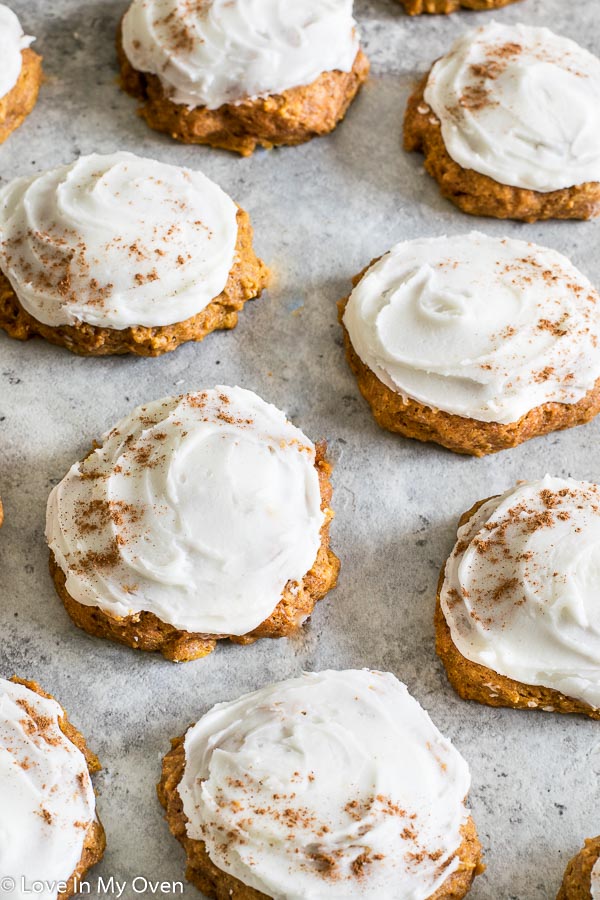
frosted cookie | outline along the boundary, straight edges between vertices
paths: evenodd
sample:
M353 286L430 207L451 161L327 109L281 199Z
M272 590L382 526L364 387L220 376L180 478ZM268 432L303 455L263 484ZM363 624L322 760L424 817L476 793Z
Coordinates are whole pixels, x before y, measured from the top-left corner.
M25 35L16 14L4 4L0 5L0 143L4 142L15 129L19 127L35 106L42 78L42 57L29 48L35 38Z
M2 837L0 860L2 871L2 896L10 900L17 900L33 893L44 900L65 900L75 894L88 869L100 860L105 848L104 830L97 816L95 796L90 774L101 768L97 758L88 748L83 737L70 723L63 708L34 682L0 679L0 833ZM45 883L46 889L41 893L33 883Z
M51 569L58 592L74 622L89 633L119 641L140 650L159 650L168 660L183 661L206 656L223 637L244 644L261 637L283 637L295 633L320 599L335 585L340 562L329 548L331 486L324 445L316 446L277 409L250 391L220 386L214 389L158 401L139 407L115 426L83 461L76 463L52 492L48 501L46 534L51 553Z
M598 573L598 551L600 535L600 487L596 484L547 476L542 481L522 482L501 496L480 502L461 518L456 543L440 579L436 617L436 647L453 687L462 698L490 705L584 714L600 720L600 617Z
M600 900L600 837L585 840L585 845L579 853L568 863L560 890L557 896L557 900Z
M372 898L376 900L461 900L468 892L474 877L482 871L481 850L474 824L464 803L471 783L467 763L393 674L348 670L308 674L275 684L213 708L176 741L165 758L158 792L170 829L187 853L187 878L207 896L219 898L286 898L290 900Z
M187 340L199 341L216 329L232 329L245 302L260 295L268 280L268 270L254 253L249 215L203 173L120 152L114 154L85 156L68 165L32 177L16 179L0 191L0 326L12 337L23 340L37 334L80 355L133 354L155 357L174 349Z
M409 100L404 123L405 149L424 153L426 170L436 179L442 194L467 213L528 221L552 218L586 219L600 213L600 60L579 45L544 28L491 23L460 36L448 54L437 61Z
M369 72L369 64L359 45L352 0L226 0L205 0L191 3L180 0L134 0L122 20L117 42L123 89L141 101L140 113L150 126L184 143L207 144L250 156L257 146L296 145L332 131L343 117Z
M409 15L417 15L426 13L433 14L448 14L453 13L461 9L478 10L482 11L495 9L506 6L517 0L400 0Z
M473 234L401 242L354 279L354 291L340 304L348 361L377 421L383 428L423 441L434 441L454 451L479 456L509 448L538 435L584 423L600 411L600 340L599 297L587 279L561 254L534 244Z

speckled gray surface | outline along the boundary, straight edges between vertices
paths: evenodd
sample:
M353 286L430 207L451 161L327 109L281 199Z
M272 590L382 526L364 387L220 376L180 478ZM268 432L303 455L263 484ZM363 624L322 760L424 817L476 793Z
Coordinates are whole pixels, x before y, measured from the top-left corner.
M474 900L544 900L555 897L566 861L586 837L599 832L600 733L598 724L582 719L487 708L461 702L450 689L434 653L432 616L438 570L452 545L457 516L479 498L545 472L600 480L600 421L484 460L466 459L379 431L343 359L335 304L348 290L350 276L398 239L481 228L490 233L525 237L561 250L599 284L598 223L521 225L469 219L439 198L435 185L422 171L420 158L401 151L401 115L414 78L466 27L485 21L488 13L408 19L394 0L359 0L356 11L374 74L342 126L329 138L243 160L224 152L181 146L147 129L135 113L135 103L117 89L113 37L124 4L118 0L9 0L45 59L46 80L33 115L0 149L2 181L71 160L76 154L124 148L169 162L201 168L252 213L258 250L277 273L271 290L244 311L238 328L155 360L81 359L37 339L21 345L0 334L0 487L7 519L0 535L0 673L35 677L59 698L103 761L98 803L109 841L106 856L94 874L129 881L124 897L134 897L133 876L172 881L183 879L184 855L169 834L153 789L168 742L214 703L309 668L368 666L392 671L401 678L470 762L473 778L471 802L489 866L471 894ZM43 531L47 493L92 440L136 403L221 382L248 386L282 408L313 438L327 437L335 464L333 542L342 562L340 585L319 607L301 635L294 640L221 647L207 659L179 666L89 637L72 626L50 583ZM600 0L525 0L493 15L501 21L545 24L600 52ZM188 885L185 896L200 896Z

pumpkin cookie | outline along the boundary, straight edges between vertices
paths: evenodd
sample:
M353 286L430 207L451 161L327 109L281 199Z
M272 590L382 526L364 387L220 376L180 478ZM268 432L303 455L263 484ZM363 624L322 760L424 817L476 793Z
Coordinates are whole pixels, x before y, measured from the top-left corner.
M518 0L400 0L409 15L418 15L426 13L433 14L450 14L464 8L465 9L481 11L502 8Z
M0 3L0 143L4 142L13 131L19 127L35 106L42 78L41 57L29 48L35 38L25 35L17 17L6 5Z
M124 418L82 462L77 462L51 494L48 504L46 533L51 552L51 569L58 592L74 622L89 633L119 641L139 650L158 650L169 660L184 661L208 655L224 637L242 645L263 637L284 637L296 632L321 598L335 585L340 562L329 548L331 486L324 445L316 446L278 410L250 391L220 386L214 389L149 403Z
M158 791L170 829L187 853L187 878L204 894L219 900L285 897L348 900L352 898L458 900L468 893L474 877L482 871L480 846L474 824L464 803L471 783L467 764L450 742L442 736L425 711L392 674L351 670L305 674L216 706L177 740L165 758Z
M369 63L360 49L352 12L353 0L271 0L265 4L248 0L206 0L202 3L182 3L178 0L134 0L122 20L117 39L122 88L141 102L140 113L151 127L185 143L209 145L235 151L247 157L259 146L296 145L332 131L343 117L369 72Z
M461 36L447 55L438 60L409 100L404 122L404 142L406 150L423 152L426 169L438 183L442 194L467 213L528 221L552 218L587 219L600 213L600 60L572 41L543 28L491 23Z
M23 340L37 334L78 354L91 356L128 353L154 357L172 350L187 340L199 341L216 329L232 329L245 302L260 295L268 280L268 270L253 252L250 219L220 188L201 173L122 152L104 156L94 154L38 176L16 179L0 192L0 326L12 337Z
M16 893L7 888L10 897L22 897L20 886L23 882L30 887L34 882L55 883L54 890L45 891L43 896L49 900L65 900L80 891L78 886L89 869L101 859L105 848L104 830L97 816L95 795L90 775L101 768L98 759L88 748L83 737L70 723L63 708L34 682L15 679L0 679L0 796L0 832L2 836L2 865L3 885L15 881Z
M557 896L557 900L600 900L600 836L587 840L581 851L568 863L560 890Z
M400 242L354 280L354 291L339 305L349 363L378 423L386 429L423 441L433 441L459 453L480 456L512 447L532 437L587 422L600 411L600 342L599 297L588 280L562 255L532 243L475 234Z
M600 487L596 484L547 476L538 482L523 482L501 496L480 502L460 520L457 542L440 578L436 616L436 649L445 666L452 686L462 698L494 706L584 714L600 720L600 637L598 607L600 587L596 557L600 530Z

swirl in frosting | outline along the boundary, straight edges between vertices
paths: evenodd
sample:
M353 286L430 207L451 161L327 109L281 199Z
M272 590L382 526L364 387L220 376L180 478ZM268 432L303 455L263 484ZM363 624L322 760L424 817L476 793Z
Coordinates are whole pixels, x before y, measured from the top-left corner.
M87 831L95 818L95 797L85 758L82 753L62 732L59 724L64 714L58 703L42 696L23 685L0 679L0 873L5 878L2 882L2 897L8 900L20 900L26 895L22 891L22 884L45 883L44 891L35 890L35 896L47 900L56 900L59 894L55 883L68 881L80 862Z
M19 79L22 67L22 51L30 46L35 39L30 36L25 35L16 14L4 4L0 4L0 99L10 92Z
M279 410L244 388L219 386L214 389L161 400L139 407L115 426L85 460L74 465L48 498L46 537L57 563L66 575L66 591L81 604L98 607L117 618L148 611L178 629L202 634L241 635L253 630L274 611L288 582L300 582L315 562L320 543L320 529L324 521L313 443Z
M135 69L157 75L170 99L191 108L200 107L215 109L222 105L279 93L291 88L310 84L323 72L332 70L351 71L358 49L358 40L352 14L353 0L185 0L134 0L123 20L122 34L125 53Z
M107 155L88 155L70 164L33 177L16 179L0 191L0 268L8 278L22 306L37 320L53 327L81 322L114 329L136 326L156 327L178 323L202 311L224 288L234 262L237 233L236 205L219 187L200 172L138 157L125 151Z
M458 541L448 561L440 602L455 646L465 658L521 683L548 687L599 709L600 705L600 487L596 484L547 476L541 481L519 483L515 488L484 503L458 532Z
M575 403L584 397L600 376L600 324L597 294L587 279L563 256L550 249L525 242L473 233L463 236L422 239L399 243L369 269L350 295L343 319L356 353L387 387L403 396L448 413L487 422L512 423L535 407L548 402Z
M545 28L493 22L460 36L447 55L436 62L428 78L424 98L440 121L445 147L452 159L465 169L472 169L501 183L540 192L548 192L600 180L600 60L576 43Z
M217 704L185 736L185 769L178 788L187 820L187 837L205 842L208 855L217 866L266 896L300 900L311 898L367 898L393 900L423 900L430 897L458 866L457 852L468 813L464 804L471 782L466 762L394 675L364 670L311 673L263 688L234 701Z

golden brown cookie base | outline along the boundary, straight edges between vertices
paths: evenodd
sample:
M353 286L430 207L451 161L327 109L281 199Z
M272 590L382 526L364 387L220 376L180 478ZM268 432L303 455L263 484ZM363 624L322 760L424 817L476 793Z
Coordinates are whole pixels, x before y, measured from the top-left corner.
M586 840L583 848L567 865L561 887L557 896L557 900L591 900L591 873L595 863L600 856L600 836Z
M208 855L204 842L187 837L186 827L187 821L178 789L185 767L184 737L172 740L172 748L163 760L161 779L157 787L158 797L166 812L165 817L171 832L184 848L187 857L186 878L207 896L219 900L268 900L268 895L250 887L216 866ZM462 829L463 841L458 851L459 867L428 900L461 900L469 891L475 877L484 870L481 860L481 848L473 819L469 818Z
M42 79L42 57L27 47L22 53L22 68L17 82L8 94L0 99L0 144L4 142L13 131L19 127L35 106Z
M539 709L553 712L582 714L594 719L600 719L600 711L579 700L567 696L556 690L541 686L524 684L467 659L462 655L453 642L450 629L441 607L440 598L445 576L445 564L439 577L435 615L436 651L444 665L451 685L462 699L469 700L495 707L508 707L516 709ZM466 524L482 505L492 497L478 502L462 516L459 522L459 528Z
M348 108L368 76L369 64L365 55L359 49L351 72L333 71L322 73L311 85L289 89L279 94L235 104L225 104L213 111L202 107L189 109L168 99L157 76L135 70L131 65L122 47L120 27L117 38L117 50L121 74L121 88L141 102L140 114L152 129L169 134L173 139L190 144L204 144L237 152L244 156L250 156L258 146L269 148L280 145L296 145L331 132L344 117Z
M564 219L587 219L600 214L600 182L591 182L547 193L504 185L483 174L461 167L447 152L442 135L440 121L424 100L424 93L429 73L421 82L409 99L404 120L404 148L408 151L417 151L425 154L424 168L437 182L443 196L451 201L464 212L473 215L515 219L527 222L553 218Z
M300 584L288 583L278 604L271 615L254 630L244 635L207 635L179 630L146 611L124 618L113 617L98 607L82 605L69 595L65 587L66 577L50 552L50 570L56 589L69 615L76 625L90 634L123 643L135 649L161 652L165 658L175 662L184 662L206 656L214 650L218 640L228 639L237 644L249 644L260 638L273 638L286 637L298 631L304 621L312 612L317 601L323 598L336 585L340 562L329 546L329 529L333 514L329 507L332 494L330 479L331 467L325 458L326 444L321 442L316 449L315 466L318 474L321 494L321 508L326 515L321 530L321 542L315 562Z
M403 396L387 387L361 360L351 344L350 337L341 319L349 297L338 303L340 323L342 323L347 360L356 377L360 391L370 406L375 419L382 428L424 442L434 442L456 453L480 457L514 447L532 438L586 423L600 413L600 378L581 400L574 404L547 403L528 412L516 422L507 424L480 421L450 414L424 405L417 401ZM353 279L353 285L357 285L367 269Z
M504 7L518 0L399 0L403 5L406 12L410 15L418 15L426 13L431 14L450 14L456 12L462 8L477 11L490 10Z
M219 329L231 329L236 326L239 312L248 300L259 297L269 280L269 270L255 254L252 245L252 228L248 214L239 208L237 213L238 231L234 263L224 290L199 313L182 322L167 326L146 327L136 326L120 330L95 326L83 323L53 327L38 321L22 307L8 279L0 271L0 327L12 338L26 340L36 335L83 356L98 356L130 353L140 356L155 357L171 351L187 341L202 341L207 334Z
M104 829L96 813L96 819L89 827L86 835L79 863L69 879L66 891L58 894L58 900L67 900L79 891L79 886L87 871L102 858L106 845ZM83 736L69 721L66 712L61 707L63 714L59 721L60 728L66 738L78 748L85 758L90 775L100 770L101 765L96 755L89 749ZM42 689L35 681L25 680L14 676L10 680L27 688L45 698L57 702L53 696Z

